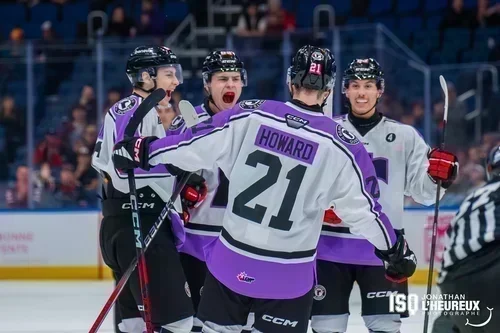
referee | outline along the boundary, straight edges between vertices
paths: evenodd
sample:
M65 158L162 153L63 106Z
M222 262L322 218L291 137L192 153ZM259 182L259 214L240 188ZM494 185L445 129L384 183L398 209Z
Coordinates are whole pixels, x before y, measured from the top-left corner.
M500 145L496 145L490 152L487 159L487 172L488 180L487 184L476 190L465 199L455 217L448 228L446 236L446 246L438 279L438 284L443 294L458 294L465 295L466 300L479 300L480 314L475 316L455 315L442 316L436 320L433 329L433 333L453 332L453 330L440 330L441 323L448 321L461 333L472 333L476 332L489 333L500 333Z

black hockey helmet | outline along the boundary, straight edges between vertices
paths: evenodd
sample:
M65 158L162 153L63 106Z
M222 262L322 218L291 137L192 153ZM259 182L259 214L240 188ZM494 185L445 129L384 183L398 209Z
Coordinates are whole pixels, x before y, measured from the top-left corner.
M247 73L244 67L244 64L239 58L233 51L214 51L207 55L203 63L202 72L203 82L205 86L210 82L212 74L219 72L240 72L243 86L247 86Z
M287 82L297 87L302 87L313 90L324 91L333 89L335 83L336 71L336 65L334 57L329 49L307 45L300 48L292 59L292 64L288 70L287 77Z
M371 58L365 59L355 59L352 61L344 72L342 80L342 94L348 88L350 80L376 80L377 87L383 94L385 87L385 83L384 74L380 65L375 59Z
M137 83L142 82L142 72L148 72L152 79L155 79L157 74L157 68L162 67L172 67L176 69L175 73L180 85L183 82L182 69L177 57L169 48L162 46L139 46L130 54L126 66L126 73L133 86L137 86Z
M496 144L490 151L487 157L486 163L487 175L489 180L493 178L500 177L500 145Z

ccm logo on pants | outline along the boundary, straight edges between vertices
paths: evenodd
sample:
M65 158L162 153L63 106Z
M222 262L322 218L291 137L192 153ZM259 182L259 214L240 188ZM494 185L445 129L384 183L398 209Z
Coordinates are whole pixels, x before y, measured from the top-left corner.
M398 291L379 291L377 292L371 292L367 293L367 298L380 298L391 297L391 295L395 295L394 296L398 295Z
M284 326L288 326L295 327L298 323L298 321L291 321L287 319L284 319L264 314L262 317L263 320L269 322L273 322L271 323Z

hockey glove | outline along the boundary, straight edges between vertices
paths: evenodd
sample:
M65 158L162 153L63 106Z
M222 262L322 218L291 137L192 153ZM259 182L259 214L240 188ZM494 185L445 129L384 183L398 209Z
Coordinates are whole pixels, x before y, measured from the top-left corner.
M150 169L149 160L149 147L152 142L158 139L157 137L152 136L148 137L133 137L125 139L115 144L112 159L116 169L127 170L138 168L148 171Z
M436 148L435 148L430 151L428 155L429 161L428 173L435 182L442 180L441 186L446 189L450 186L457 177L459 165L457 157L453 153Z
M396 242L392 248L388 250L383 250L375 249L375 255L383 261L385 266L386 274L385 273L387 279L393 282L400 283L404 282L413 275L416 269L417 261L415 254L409 248L406 241L402 235L399 235Z
M330 224L337 224L341 223L341 219L337 216L332 207L331 209L326 210L324 214L324 218L323 222Z
M181 200L184 206L190 209L193 208L197 208L204 200L207 194L207 189L205 179L201 176L197 174L192 174L181 192Z

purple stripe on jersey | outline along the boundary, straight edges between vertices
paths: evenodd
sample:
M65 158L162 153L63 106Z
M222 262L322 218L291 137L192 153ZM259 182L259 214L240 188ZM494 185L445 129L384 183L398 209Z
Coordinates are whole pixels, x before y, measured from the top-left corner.
M177 250L179 250L184 246L186 239L186 233L185 231L183 222L180 217L175 211L175 213L170 210L168 214L170 221L173 234L175 238L175 243Z
M318 143L304 139L286 132L275 129L261 124L255 140L255 145L257 146L294 159L311 164L313 163L318 147Z
M206 261L206 256L207 246L214 242L218 237L218 235L214 236L195 234L187 232L185 241L183 245L179 250L180 252L188 254L196 258L201 261Z
M189 141L201 138L206 135L227 128L229 122L237 119L239 114L249 111L239 108L238 105L224 112L221 112L189 129L180 135L170 136L152 142L149 148L149 157L152 158L164 152L177 148L179 143ZM239 117L245 117L248 115L242 115Z
M270 299L291 299L300 297L307 293L314 285L315 260L306 263L290 264L284 264L258 260L234 252L229 249L218 239L213 244L207 253L207 267L216 279L228 288L237 293L248 297Z
M364 239L345 238L328 235L321 235L320 238L317 249L317 259L340 263L376 266L382 266L383 264L381 260L374 255L374 247L371 243Z
M134 173L137 177L144 178L153 178L168 177L172 176L170 174L164 165L156 165L148 171L146 171L140 168L136 168L134 169ZM127 173L119 170L117 170L119 178L128 178Z

